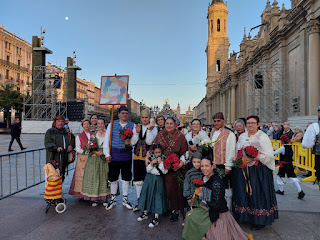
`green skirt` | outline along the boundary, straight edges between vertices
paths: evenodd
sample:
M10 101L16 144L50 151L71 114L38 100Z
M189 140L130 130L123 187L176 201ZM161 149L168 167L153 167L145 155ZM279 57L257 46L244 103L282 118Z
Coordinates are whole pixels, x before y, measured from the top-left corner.
M95 155L89 155L87 163L85 168L82 187L82 194L85 200L94 201L105 200L110 193L110 188L108 188L108 177L109 167L107 162L100 157Z
M142 189L139 200L138 207L141 211L147 210L148 212L160 214L166 213L168 209L168 205L167 200L165 194L165 188L164 184L163 179L160 175L154 175L150 173L147 173Z
M201 207L196 207L198 208L192 208L194 209L188 212L187 211L185 225L183 230L182 237L187 240L200 240L205 234L211 225L211 223L208 210Z

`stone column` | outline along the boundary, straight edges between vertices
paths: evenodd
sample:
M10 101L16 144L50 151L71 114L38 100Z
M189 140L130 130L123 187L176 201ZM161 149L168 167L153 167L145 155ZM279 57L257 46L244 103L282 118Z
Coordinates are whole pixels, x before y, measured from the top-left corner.
M308 60L309 64L308 69L308 80L307 89L308 95L307 106L308 112L307 110L308 115L317 115L317 108L320 104L320 47L320 24L318 20L312 19L309 24L308 29L309 37L308 35L309 47Z
M231 88L231 122L234 123L236 119L236 100L235 85L232 85Z

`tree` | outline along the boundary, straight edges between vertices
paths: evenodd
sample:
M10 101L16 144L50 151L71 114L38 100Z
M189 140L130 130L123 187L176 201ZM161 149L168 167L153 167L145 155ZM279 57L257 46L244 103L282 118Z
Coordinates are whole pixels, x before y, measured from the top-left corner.
M10 120L10 111L12 107L16 110L20 111L22 110L23 102L23 97L19 92L15 90L16 86L17 85L8 85L2 84L0 87L1 87L0 92L0 106L4 111L4 118L6 122L6 128L9 128Z

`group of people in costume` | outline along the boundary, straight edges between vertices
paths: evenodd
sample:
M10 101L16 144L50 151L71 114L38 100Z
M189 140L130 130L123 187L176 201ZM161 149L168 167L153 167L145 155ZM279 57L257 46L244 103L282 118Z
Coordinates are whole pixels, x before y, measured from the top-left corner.
M105 121L94 114L90 120L82 121L83 132L75 137L70 137L63 128L59 129L58 118L52 129L48 130L45 141L49 158L61 158L61 154L67 154L74 149L77 153L77 161L69 193L82 199L92 201L92 206L97 206L100 201L108 211L116 206L120 183L119 178L121 173L122 203L127 209L142 212L136 221L143 221L148 219L148 213L152 213L153 217L148 226L152 228L159 224L160 215L170 211L170 222L176 222L180 214L184 220L183 239L201 239L204 235L209 239L219 239L220 235L229 236L225 239L247 239L251 237L244 233L238 223L252 223L251 229L259 230L266 225L271 225L278 216L278 208L275 192L272 172L275 168L274 153L270 140L266 134L259 130L259 118L255 116L247 116L245 124L247 131L236 134L225 126L224 117L222 112L214 114L213 121L214 128L209 137L202 129L200 120L194 119L191 123L191 131L185 135L177 129L175 119L170 117L166 119L160 115L156 117L155 121L150 121L150 113L146 109L140 113L141 124L135 124L129 121L129 111L125 106L121 106L118 110L119 119L114 121L105 129ZM234 161L245 155L246 146L252 146L259 152L255 158L246 157L246 168L234 168ZM212 142L212 150L208 151L199 150L195 140L200 139ZM177 164L169 168L163 163L173 154L178 160ZM136 191L136 199L128 199L129 187L133 179ZM132 137L128 139L122 139L120 132L126 129L132 129ZM203 185L199 187L194 183L194 179L203 179ZM97 145L94 151L89 151L93 138ZM60 147L52 143L58 138L61 139Z

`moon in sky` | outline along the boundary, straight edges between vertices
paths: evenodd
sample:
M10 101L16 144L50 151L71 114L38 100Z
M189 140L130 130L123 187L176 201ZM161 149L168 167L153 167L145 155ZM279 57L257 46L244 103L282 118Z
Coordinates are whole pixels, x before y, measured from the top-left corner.
M66 17L65 16L65 20L68 20L70 18Z

